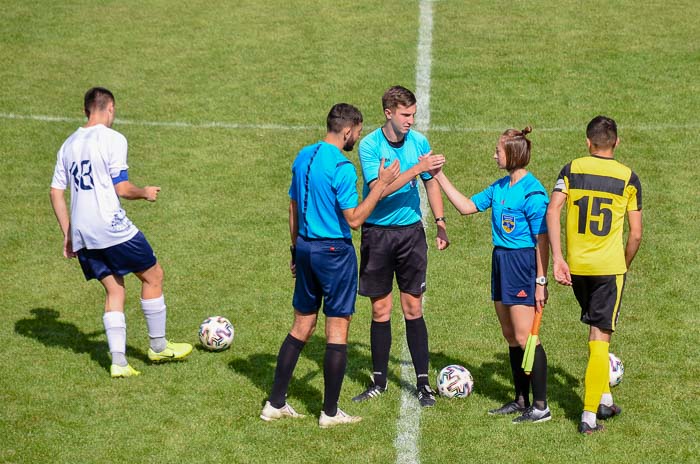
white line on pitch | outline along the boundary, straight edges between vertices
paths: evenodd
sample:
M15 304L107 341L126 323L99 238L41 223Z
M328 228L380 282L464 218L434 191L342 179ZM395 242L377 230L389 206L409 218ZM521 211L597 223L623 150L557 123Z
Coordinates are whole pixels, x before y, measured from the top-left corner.
M240 123L217 121L189 122L185 121L154 121L132 120L116 118L115 124L138 126L195 129L259 130L309 131L314 130L322 131L326 127L319 125L297 125ZM631 125L617 125L622 130L648 131L665 130L695 130L700 129L700 123L691 122L687 123L640 123ZM30 115L14 113L0 113L0 119L17 120L28 120L44 122L76 123L80 124L86 122L85 118L43 115ZM472 127L441 125L433 125L428 128L433 132L482 133L501 133L507 125L496 127ZM541 127L533 126L536 132L580 132L584 131L583 127ZM416 127L420 130L419 121L427 116L425 127L429 124L429 115L424 115L422 110L416 114ZM364 128L368 131L377 128L367 124ZM417 91L416 95L418 100L420 94Z
M212 128L229 129L279 130L297 131L318 130L323 130L324 126L302 125L264 124L232 123L228 122L212 121L195 123L180 121L151 121L131 120L115 118L115 125L124 125L147 126L204 129ZM77 118L53 116L41 115L25 115L13 113L0 113L0 118L4 119L27 120L31 120L47 122L59 122L84 123L86 118Z

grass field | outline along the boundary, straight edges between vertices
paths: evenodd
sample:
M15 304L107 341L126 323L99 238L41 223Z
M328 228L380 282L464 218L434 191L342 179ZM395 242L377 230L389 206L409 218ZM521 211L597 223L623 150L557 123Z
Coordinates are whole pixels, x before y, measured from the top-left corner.
M583 374L587 358L586 327L578 322L578 307L569 289L552 285L541 334L549 359L549 398L554 420L537 426L514 426L484 413L511 396L507 354L489 298L490 240L487 214L464 219L446 206L451 246L445 253L434 250L434 230L427 230L431 245L426 314L431 343L431 376L450 363L464 364L475 376L475 394L464 400L444 400L421 414L413 457L396 438L401 425L402 378L403 324L396 309L389 393L379 401L356 405L349 400L367 384L370 369L368 300L359 297L349 343L349 365L339 405L365 420L354 427L320 430L316 420L322 405L324 340L320 330L306 347L289 390L289 400L307 419L265 424L257 417L271 385L277 351L291 323L292 280L288 270L287 192L292 159L299 148L322 137L326 113L332 104L343 100L361 107L369 130L382 123L380 95L391 84L415 87L419 8L418 1L300 1L0 2L0 355L0 463L311 462L699 462L700 396L700 319L694 306L700 299L696 278L700 273L697 194L694 188L700 139L700 5L692 1L433 2L429 137L434 148L448 157L447 173L462 192L475 193L500 176L491 157L498 134L508 127L534 126L532 171L549 189L566 161L586 154L584 127L595 114L615 117L622 130L618 158L637 172L643 184L645 237L629 275L620 323L610 349L625 361L625 379L612 393L625 411L600 434L584 438L575 432L582 408ZM124 202L130 218L145 232L165 269L170 338L194 343L199 322L213 313L228 316L237 328L233 348L220 354L197 350L186 362L155 367L146 361L147 341L135 277L128 280L128 359L143 376L113 382L101 318L103 294L99 284L85 282L77 263L61 258L61 237L47 197L57 149L82 121L82 95L93 84L109 87L117 98L117 129L128 138L131 181L163 187L157 203Z

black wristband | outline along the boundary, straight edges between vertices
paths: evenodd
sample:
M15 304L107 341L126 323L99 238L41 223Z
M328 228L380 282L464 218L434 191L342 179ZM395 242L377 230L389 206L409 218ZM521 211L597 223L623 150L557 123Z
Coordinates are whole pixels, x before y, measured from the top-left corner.
M292 264L295 264L296 252L296 246L294 245L290 245L290 252L291 256Z
M439 222L441 221L446 223L446 219L443 215L442 217L439 217L435 218L435 223Z

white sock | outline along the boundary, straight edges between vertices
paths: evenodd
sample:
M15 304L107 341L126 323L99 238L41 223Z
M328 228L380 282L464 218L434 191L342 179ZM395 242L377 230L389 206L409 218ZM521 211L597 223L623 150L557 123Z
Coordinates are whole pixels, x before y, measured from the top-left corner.
M163 294L160 297L146 300L141 299L141 305L146 321L148 333L150 340L150 346L153 351L157 353L161 352L166 348L167 342L165 337L166 333L166 307Z
M108 342L109 350L112 357L113 364L124 366L128 364L125 357L126 343L126 326L124 313L119 311L109 311L104 313L103 318L103 322Z
M582 422L586 422L589 426L593 428L597 426L596 417L596 413L595 413L588 411L583 411L583 413L581 419Z
M602 404L609 407L613 405L613 398L611 394L612 393L603 393L601 399L600 404Z

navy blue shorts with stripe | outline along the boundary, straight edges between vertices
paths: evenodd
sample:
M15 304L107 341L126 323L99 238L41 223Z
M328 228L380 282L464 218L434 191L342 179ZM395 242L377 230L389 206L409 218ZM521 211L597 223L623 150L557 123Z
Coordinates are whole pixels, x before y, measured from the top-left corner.
M96 279L101 280L110 275L122 276L127 274L145 271L156 264L157 260L152 248L140 230L133 238L125 242L103 249L82 249L77 252L78 258L86 280Z
M329 317L340 317L351 316L355 311L358 275L357 259L351 239L332 239L308 240L298 236L296 244L296 280L292 305L300 313L309 314L318 312L323 303L323 313Z
M492 253L492 272L491 277L492 301L501 301L505 306L518 305L535 306L536 254L535 248L511 249L495 247Z

